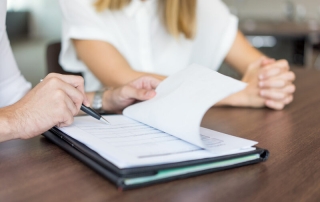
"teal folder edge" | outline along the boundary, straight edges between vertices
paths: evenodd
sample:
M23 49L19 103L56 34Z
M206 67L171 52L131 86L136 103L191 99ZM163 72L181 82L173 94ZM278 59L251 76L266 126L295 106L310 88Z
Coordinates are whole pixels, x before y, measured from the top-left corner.
M244 153L233 155L184 162L153 166L138 167L136 168L120 169L87 147L83 144L61 132L60 130L54 128L46 132L43 135L64 150L115 184L119 189L124 190L132 189L170 181L209 173L229 169L252 164L262 162L267 160L269 156L268 150L257 148L256 150Z

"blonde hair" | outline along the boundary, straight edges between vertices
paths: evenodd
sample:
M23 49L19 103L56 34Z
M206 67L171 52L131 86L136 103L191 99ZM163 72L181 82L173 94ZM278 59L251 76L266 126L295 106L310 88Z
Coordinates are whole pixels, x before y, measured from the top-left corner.
M163 11L163 18L165 26L169 33L175 37L179 37L180 34L184 34L186 38L191 39L195 36L196 26L196 0L159 0L160 7ZM98 12L100 12L106 9L113 10L119 10L123 8L129 4L132 0L96 0L95 7Z

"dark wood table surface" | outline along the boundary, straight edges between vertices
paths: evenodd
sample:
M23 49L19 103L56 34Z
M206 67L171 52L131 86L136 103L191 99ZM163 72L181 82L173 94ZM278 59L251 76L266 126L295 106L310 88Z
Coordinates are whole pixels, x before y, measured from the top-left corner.
M186 202L199 201L320 201L320 72L315 70L295 69L297 75L295 101L282 111L276 111L265 109L217 108L209 110L204 119L203 126L226 133L258 141L260 147L268 149L271 154L268 160L262 163L204 175L122 192L107 180L41 136L28 140L16 140L0 143L0 201L130 201L134 202L147 201L181 201Z

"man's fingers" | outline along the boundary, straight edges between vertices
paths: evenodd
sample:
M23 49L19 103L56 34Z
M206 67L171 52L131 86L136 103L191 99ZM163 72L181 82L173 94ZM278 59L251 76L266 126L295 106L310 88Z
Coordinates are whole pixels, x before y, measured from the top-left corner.
M83 95L83 104L85 104L87 106L91 105L87 98L85 93L84 86L84 81L83 77L79 76L71 75L65 75L53 73L50 73L50 75L49 73L45 79L49 79L56 78L61 80L67 84L68 84L79 90Z
M74 116L73 116L72 112L67 110L67 111L64 112L63 120L60 120L62 121L58 123L58 127L63 127L68 126L72 124L74 120Z
M49 78L57 78L71 85L76 88L81 92L84 94L85 93L84 88L84 81L83 77L79 76L71 75L65 75L53 73L51 73L44 79Z
M52 86L52 89L59 89L66 93L67 96L72 100L76 107L79 112L79 110L84 100L84 95L78 90L71 85L67 84L63 81L58 78L54 77L55 78L50 78L44 81L49 83L47 84Z
M83 77L79 76L67 75L63 75L59 74L60 79L76 88L77 89L83 94L83 101L82 101L84 105L89 106L90 104L90 103L86 96L84 88L84 81Z
M77 111L78 113L80 109L82 104L84 101L84 95L77 90L71 86L65 86L64 90L65 90L66 93L73 102L76 107Z
M73 116L77 115L79 111L79 110L75 104L70 98L70 97L66 95L64 101L65 106L66 104L67 110L69 110L72 114Z
M71 124L73 120L73 115L74 115L76 111L78 111L75 105L68 95L63 90L59 89L52 91L52 95L51 106L48 106L49 109L53 110L52 112L54 113L53 117L55 121L58 126L65 126L65 124Z

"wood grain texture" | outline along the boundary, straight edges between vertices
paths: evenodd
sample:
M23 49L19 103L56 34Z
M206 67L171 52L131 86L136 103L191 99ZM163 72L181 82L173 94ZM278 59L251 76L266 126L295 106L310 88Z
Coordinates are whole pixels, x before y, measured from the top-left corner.
M268 149L271 154L269 160L263 163L238 168L166 183L151 186L134 190L122 192L116 189L114 185L56 146L41 136L28 140L16 140L0 143L0 201L135 201L181 201L185 202L196 201L319 201L320 197L320 80L320 71L296 69L297 76L297 89L294 102L282 111L276 111L265 109L217 108L210 109L205 116L202 125L215 130L258 141L260 147Z

